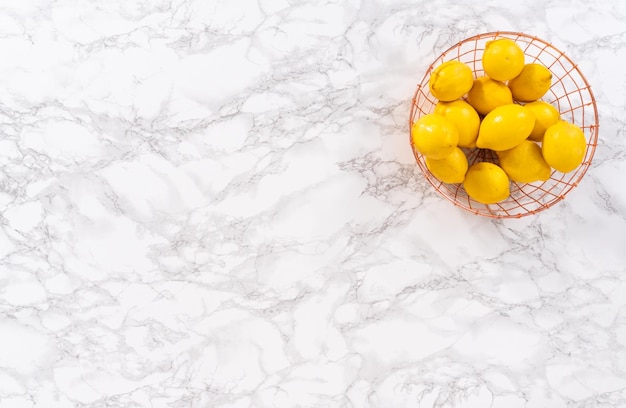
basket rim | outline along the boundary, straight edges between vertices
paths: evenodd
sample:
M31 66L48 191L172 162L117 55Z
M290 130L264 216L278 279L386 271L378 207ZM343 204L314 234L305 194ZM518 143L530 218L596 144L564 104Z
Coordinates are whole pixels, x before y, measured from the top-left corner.
M474 214L496 219L509 218L521 218L525 216L534 215L551 207L564 199L566 195L578 185L590 167L596 149L600 124L596 100L591 85L576 63L566 54L551 43L538 37L521 32L511 31L492 31L474 35L466 38L454 44L438 55L428 67L425 72L413 95L409 118L409 142L419 168L427 180L439 194L455 205ZM421 155L412 145L411 130L417 112L423 112L417 105L418 96L425 91L430 94L428 87L423 88L433 69L439 64L441 59L456 49L469 42L490 39L495 39L499 37L516 40L522 38L530 44L534 42L542 44L542 53L546 48L557 52L556 61L563 59L572 66L570 73L575 71L585 85L578 88L578 91L584 90L588 93L590 102L580 107L589 106L593 108L592 113L593 123L584 127L589 129L590 134L586 136L586 149L583 163L571 172L580 172L573 182L566 182L567 186L558 194L553 194L548 190L542 189L543 183L541 185L511 182L515 186L520 189L529 185L555 197L533 209L527 209L512 196L503 202L515 201L525 211L511 214L498 203L487 205L479 203L468 197L465 203L458 199L456 195L452 197L440 191L442 185L450 186L457 191L462 188L462 184L446 184L436 179L420 159Z

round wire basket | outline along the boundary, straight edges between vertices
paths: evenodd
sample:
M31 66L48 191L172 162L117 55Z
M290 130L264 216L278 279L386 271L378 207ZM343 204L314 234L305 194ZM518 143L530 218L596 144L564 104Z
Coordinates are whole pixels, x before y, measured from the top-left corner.
M457 60L467 64L473 70L475 78L484 75L481 59L487 42L499 38L508 38L513 40L523 49L525 56L525 63L539 63L548 68L553 75L551 87L542 99L556 107L562 119L581 127L585 135L587 146L582 164L574 170L565 174L554 170L547 181L524 184L511 181L509 198L499 203L486 205L478 202L469 197L461 184L447 184L440 181L432 175L426 166L425 159L416 149L412 147L418 165L431 185L444 197L457 206L476 214L494 218L518 218L545 210L563 199L580 182L590 165L596 148L598 136L598 115L595 99L589 84L574 62L562 52L549 43L536 37L516 32L491 32L477 35L466 39L451 47L438 57L428 68L413 97L408 129L422 116L433 112L437 100L429 91L428 83L432 70L445 61ZM470 166L476 162L484 161L497 163L497 156L492 150L474 148L476 149L464 149Z

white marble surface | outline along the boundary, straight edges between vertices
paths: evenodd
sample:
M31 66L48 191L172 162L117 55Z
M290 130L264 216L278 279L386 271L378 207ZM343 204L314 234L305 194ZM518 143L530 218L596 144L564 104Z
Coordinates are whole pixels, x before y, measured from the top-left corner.
M525 408L626 407L626 86L626 3L615 1L487 1L119 0L2 0L0 8L0 408L132 407L167 408L314 407ZM518 30L549 40L579 63L597 97L600 116L600 139L594 162L582 183L560 204L531 218L499 221L474 216L442 200L422 178L408 148L408 113L413 90L428 65L443 50L469 35L496 30Z

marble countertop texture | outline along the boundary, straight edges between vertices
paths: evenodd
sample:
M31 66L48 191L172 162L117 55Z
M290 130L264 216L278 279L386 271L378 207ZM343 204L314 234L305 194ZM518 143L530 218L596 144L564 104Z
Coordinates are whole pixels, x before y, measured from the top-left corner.
M0 408L138 407L153 408L375 407L462 408L625 408L626 402L626 3L613 0L486 1L120 0L29 0L0 2ZM576 61L594 89L600 118L599 144L589 173L564 201L538 215L515 220L494 220L464 212L440 197L421 175L407 142L410 99L427 66L445 49L470 35L497 30L521 31L550 41Z

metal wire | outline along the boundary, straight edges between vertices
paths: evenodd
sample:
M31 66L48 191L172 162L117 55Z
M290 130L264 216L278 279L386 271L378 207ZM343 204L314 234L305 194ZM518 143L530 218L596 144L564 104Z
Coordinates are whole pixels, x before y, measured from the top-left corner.
M487 42L499 38L508 38L513 40L524 50L526 63L538 63L547 67L553 73L553 81L550 89L542 99L556 107L562 119L580 126L583 130L587 143L587 147L582 164L574 170L565 174L554 170L547 181L527 184L511 182L511 196L503 202L488 205L477 202L469 197L461 184L445 184L436 179L426 167L425 158L411 145L417 164L431 185L444 197L456 205L475 214L495 218L518 218L543 211L562 200L581 180L589 168L597 145L599 125L595 98L589 84L574 62L562 52L546 41L522 33L501 31L480 34L461 41L444 52L429 66L413 97L409 122L409 129L421 116L433 112L437 101L429 91L428 83L432 70L445 61L456 60L466 63L472 68L476 77L484 75L481 58ZM491 150L477 149L464 149L470 166L476 162L482 161L497 162L497 156Z

